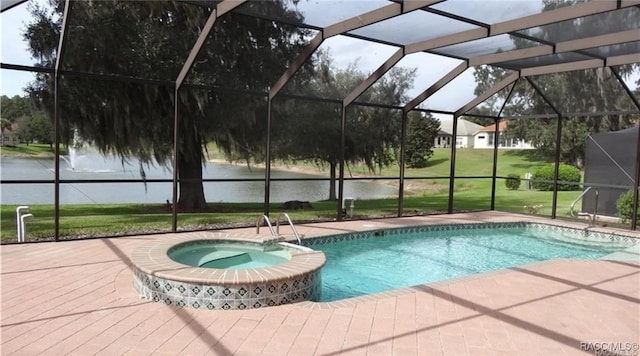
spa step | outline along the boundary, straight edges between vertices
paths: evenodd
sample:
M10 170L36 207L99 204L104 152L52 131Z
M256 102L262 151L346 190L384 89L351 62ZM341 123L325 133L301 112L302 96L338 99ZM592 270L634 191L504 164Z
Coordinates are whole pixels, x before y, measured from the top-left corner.
M227 256L210 259L205 262L200 264L199 267L212 268L218 268L222 269L253 261L251 257L246 251L242 253L228 254Z

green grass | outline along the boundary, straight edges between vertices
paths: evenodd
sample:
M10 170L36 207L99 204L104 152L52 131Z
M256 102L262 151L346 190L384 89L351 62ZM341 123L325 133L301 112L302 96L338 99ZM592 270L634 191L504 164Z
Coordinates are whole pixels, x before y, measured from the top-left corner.
M60 207L60 236L69 238L93 236L109 236L140 233L166 232L171 230L171 212L165 204L95 204L91 205L64 205ZM251 226L263 212L261 203L211 203L207 212L199 213L180 213L178 223L179 229L184 230L215 228L230 226ZM447 212L449 178L431 179L409 179L405 181L404 214L422 214ZM503 178L496 181L496 210L523 213L530 213L524 206L541 205L538 215L551 215L552 192L544 192L524 190L524 182L518 191L507 190ZM492 179L466 179L456 178L455 183L454 211L490 210ZM493 150L462 149L457 151L457 176L479 177L492 175ZM525 172L533 172L537 167L551 163L537 157L533 151L515 151L500 150L497 173L500 177L514 172L523 176ZM35 218L27 223L28 239L51 239L54 231L54 210L52 205L31 205L31 212ZM397 215L398 203L397 198L355 201L354 218L388 217ZM406 169L406 177L449 177L450 149L437 149L428 167L419 169ZM319 201L312 203L313 209L288 212L294 222L335 219L337 202ZM15 205L2 205L0 209L0 239L4 242L16 240ZM366 168L351 165L350 170L355 175L394 177L399 175L398 167L389 167L372 175ZM558 216L568 216L569 205L579 192L558 192ZM271 203L270 210L273 217L282 211L281 203ZM384 183L398 184L396 179ZM33 147L36 152L42 148Z
M54 149L52 145L44 144L30 144L28 145L22 144L15 146L5 146L1 147L0 151L3 156L11 156L34 157L54 157ZM61 152L63 154L66 152L62 149Z

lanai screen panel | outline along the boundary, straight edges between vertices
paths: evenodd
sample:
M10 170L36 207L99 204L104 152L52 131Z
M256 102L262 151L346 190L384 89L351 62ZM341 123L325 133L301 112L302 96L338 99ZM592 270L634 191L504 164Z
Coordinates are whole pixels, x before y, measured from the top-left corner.
M640 29L640 10L636 7L628 7L616 10L550 24L518 31L519 34L527 35L534 39L555 43L572 40L583 39L607 34Z
M463 17L468 19L486 24L494 24L500 22L511 20L526 16L533 15L550 10L544 6L543 0L528 0L524 1L520 0L449 0L431 6L431 8L454 15ZM567 2L556 5L559 7L571 6L571 3Z
M417 10L349 32L349 34L367 37L375 40L403 45L414 43L452 34L461 31L480 28L478 26L428 12Z
M252 1L234 11L252 16L271 19L285 23L298 24L304 27L316 28L317 29L326 27L339 22L383 7L392 4L392 1L381 0L353 1L349 0L319 0L315 1L281 1L275 2L280 6L284 6L288 13L295 13L296 17L287 16L271 11L265 11L263 3L267 3L267 1Z
M443 87L433 95L426 100L419 106L421 109L432 110L436 110L450 112L454 112L462 106L472 100L477 96L474 93L475 83L473 78L474 68L468 68L461 74Z
M322 55L307 60L286 85L282 88L281 93L291 95L299 95L323 99L342 100L396 51L396 47L388 45L340 35L325 39L316 51ZM296 85L303 82L305 85Z
M617 216L616 200L624 193L633 187L635 167L637 159L637 150L638 126L627 129L613 132L594 134L586 139L585 167L584 182L585 187L593 186L599 193L597 210L598 215ZM589 193L583 198L582 211L592 214L595 210L595 194Z
M269 89L287 69L308 44L310 38L316 35L317 31L286 24L278 24L277 30L273 20L254 18L235 13L225 14L233 17L242 24L225 29L224 23L227 17L219 18L220 26L215 26L207 38L201 51L195 59L194 64L185 79L186 84L214 86L223 90L245 91L249 93L262 93L266 95ZM310 73L305 72L293 79L304 80ZM228 40L232 38L244 38L244 41ZM279 43L271 38L278 38ZM249 34L244 33L249 29Z
M566 117L591 115L595 117L610 114L611 118L603 117L607 120L614 120L622 122L632 120L624 115L638 112L637 108L618 80L609 68L595 68L591 69L560 73L542 75L530 78L533 82L537 83L550 102ZM604 127L612 130L617 130L626 127L614 125ZM627 71L620 74L626 77L631 77L630 68L626 67Z
M551 106L551 105L534 87L531 82L537 85L535 78L530 78L530 82L522 77L517 83L509 99L505 104L501 116L510 120L535 120L529 122L536 123L535 118L555 118L559 115ZM520 119L517 117L525 117Z
M443 56L422 52L418 52L403 57L398 63L381 77L356 100L360 102L367 102L377 104L388 105L403 106L413 99L452 69L459 65L461 61ZM404 92L403 96L391 95L378 95L384 90L388 93L392 92L397 93ZM408 81L400 80L400 78L411 78Z
M62 70L93 74L114 75L151 80L175 80L191 48L208 17L211 9L181 2L160 1L146 2L129 1L116 3L104 1L91 2L85 1L75 1L71 4L68 19L68 29L65 34L65 52L59 63ZM157 45L160 40L164 44L159 51ZM175 16L181 13L185 16Z
M518 85L515 83L510 85L509 85L484 101L480 104L467 112L469 114L481 115L485 115L497 117L502 113L505 103L510 97L513 93L514 85Z
M467 59L479 56L508 51L517 49L534 47L540 44L539 42L525 39L506 34L502 34L493 37L485 38L448 46L438 48L433 50L432 52Z
M640 53L640 41L632 41L625 43L612 45L593 48L588 49L584 51L584 52L594 56L603 57L618 56L631 54L636 53Z

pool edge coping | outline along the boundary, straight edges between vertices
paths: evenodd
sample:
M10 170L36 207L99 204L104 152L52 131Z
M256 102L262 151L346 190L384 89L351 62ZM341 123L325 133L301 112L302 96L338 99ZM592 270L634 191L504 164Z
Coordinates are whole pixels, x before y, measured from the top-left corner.
M259 244L272 241L272 238L265 238L257 239L246 234L236 234L220 232L201 232L196 234L178 235L168 236L160 241L155 240L137 248L132 252L130 257L132 268L152 276L185 283L192 283L206 285L211 284L242 285L271 282L275 282L292 279L319 270L326 262L325 254L320 251L292 251L290 260L270 267L231 270L196 267L190 266L176 262L167 255L167 251L172 247L178 244L204 240L221 241L229 241Z

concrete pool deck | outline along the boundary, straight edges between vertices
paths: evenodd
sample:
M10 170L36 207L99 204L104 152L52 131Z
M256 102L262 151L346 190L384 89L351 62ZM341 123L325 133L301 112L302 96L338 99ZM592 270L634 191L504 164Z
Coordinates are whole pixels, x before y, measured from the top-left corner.
M596 260L554 260L332 303L303 303L248 310L217 311L184 309L140 299L134 288L129 258L136 247L167 236L202 234L207 232L186 233L2 246L0 354L5 355L120 355L205 355L440 355L594 355L600 344L621 354L638 355L636 347L640 340L640 257L631 248L620 261ZM298 231L306 237L390 227L445 223L530 221L585 228L585 224L496 212L475 213L297 225ZM228 230L229 233L256 237L254 228ZM283 235L291 234L290 228L282 227ZM624 235L640 236L628 231L617 231ZM261 229L261 235L268 236L268 229ZM627 346L629 353L621 353Z

